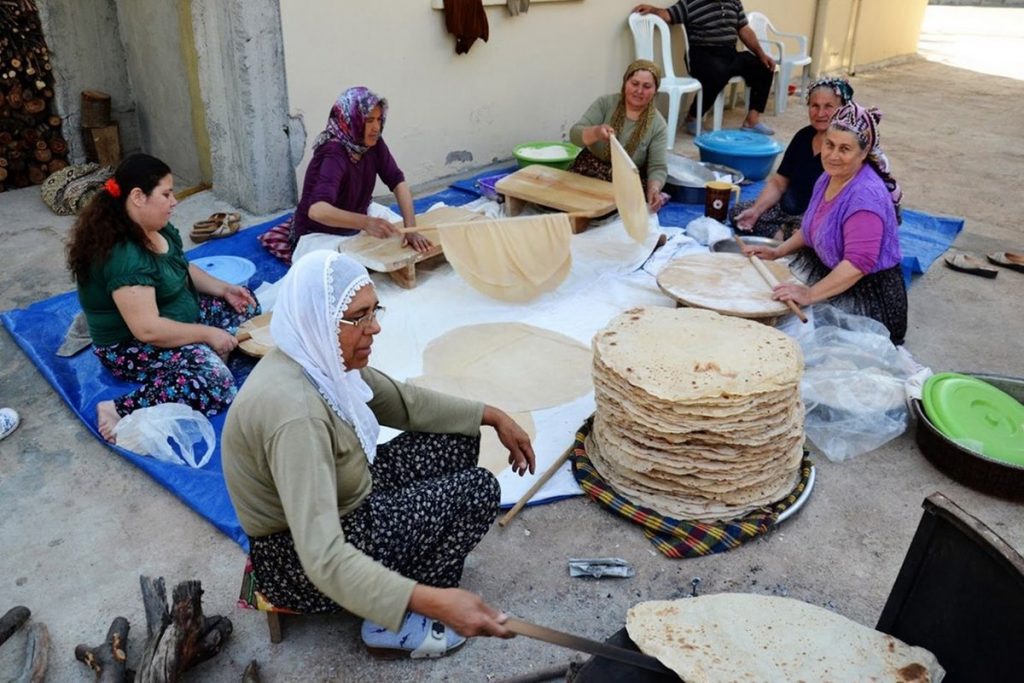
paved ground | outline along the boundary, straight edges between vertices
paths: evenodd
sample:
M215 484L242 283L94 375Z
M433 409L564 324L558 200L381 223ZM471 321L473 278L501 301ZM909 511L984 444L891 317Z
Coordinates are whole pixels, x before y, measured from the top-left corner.
M25 424L0 445L0 611L22 603L49 626L53 640L49 681L87 681L92 677L71 655L77 642L98 643L113 617L124 614L134 625L129 657L139 657L144 626L137 576L164 575L170 583L195 577L204 583L206 612L230 615L236 630L222 654L196 671L189 680L236 682L249 659L259 659L267 681L489 681L567 661L571 653L525 639L472 642L456 656L433 663L374 662L358 646L358 620L344 616L300 619L287 623L285 643L270 647L262 617L234 608L244 557L242 551L152 481L91 438L4 331L0 335L0 403L20 409ZM935 490L944 492L1019 549L1024 550L1024 508L968 490L936 471L918 452L910 432L882 448L842 465L819 458L818 486L805 509L772 535L730 553L697 560L669 561L655 554L639 532L580 498L527 510L507 530L495 527L469 559L464 584L516 616L601 639L622 625L627 607L640 600L684 596L693 577L702 577L702 592L741 591L786 595L824 606L868 625L874 625L920 516L920 501ZM1024 82L920 60L860 74L854 80L858 100L884 109L883 141L912 208L968 218L956 248L980 253L1024 247L1020 224L1020 179L1024 174L1024 141L1015 104L1024 101ZM995 281L954 273L939 262L910 291L909 349L935 370L979 370L1024 376L1020 348L1024 275L1006 270ZM71 288L61 262L68 221L49 214L33 189L0 195L0 310L22 306ZM568 578L564 561L571 556L620 555L634 564L638 574L631 580L594 582ZM212 211L216 201L203 194L181 205L176 222L184 226ZM794 99L784 116L767 118L785 140L804 122ZM0 680L19 662L24 635L18 634L0 650Z

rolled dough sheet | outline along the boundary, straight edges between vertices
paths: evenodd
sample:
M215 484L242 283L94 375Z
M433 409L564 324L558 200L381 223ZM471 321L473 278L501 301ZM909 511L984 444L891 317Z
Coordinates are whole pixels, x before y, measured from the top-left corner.
M639 172L635 164L619 142L613 135L610 139L610 149L612 165L612 182L616 205L627 232L634 240L642 244L645 242L649 228L649 215Z
M592 391L592 357L590 349L572 338L544 329L520 323L487 323L456 328L431 341L424 350L423 374L436 379L433 388L485 402L510 412L527 412L562 405Z

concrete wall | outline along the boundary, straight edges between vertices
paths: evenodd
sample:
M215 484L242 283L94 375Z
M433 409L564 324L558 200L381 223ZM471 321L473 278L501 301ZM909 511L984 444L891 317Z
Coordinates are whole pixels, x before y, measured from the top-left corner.
M135 97L141 136L145 151L165 161L184 187L196 186L203 180L197 148L197 135L191 115L192 103L187 72L182 49L182 40L190 40L191 25L183 35L180 24L177 3L164 0L118 0L118 18L125 47L127 70Z
M126 68L126 52L120 36L119 19L114 0L37 0L42 27L50 51L55 79L55 100L58 114L64 119L63 133L69 144L71 162L81 163L85 156L80 127L81 94L82 90L97 90L111 95L112 117L118 121L123 151L133 151L141 148L140 129L132 89Z
M266 213L295 204L297 195L293 171L292 130L288 114L280 15L277 0L192 0L192 17L201 92L213 166L213 188L218 197L255 214ZM340 23L324 27L324 41L319 45L298 39L296 46L330 59L332 46L341 42ZM331 3L342 15L341 8L350 8L350 3ZM321 13L327 3L311 3ZM367 54L360 56L360 63L372 63ZM313 80L319 80L315 71L309 74Z
M929 0L817 0L817 6L812 71L816 73L836 73L853 70L857 67L905 55L916 53L921 24Z

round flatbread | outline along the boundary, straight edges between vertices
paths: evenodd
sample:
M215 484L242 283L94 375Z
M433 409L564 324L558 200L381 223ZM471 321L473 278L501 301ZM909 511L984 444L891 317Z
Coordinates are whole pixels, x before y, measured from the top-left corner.
M720 252L688 254L674 260L665 266L657 276L657 284L668 296L688 306L712 310L720 313L749 318L771 318L786 314L788 309L786 304L772 299L772 288L757 271L747 257L739 254ZM780 282L789 283L799 282L790 272L787 266L775 261L767 261L763 263Z

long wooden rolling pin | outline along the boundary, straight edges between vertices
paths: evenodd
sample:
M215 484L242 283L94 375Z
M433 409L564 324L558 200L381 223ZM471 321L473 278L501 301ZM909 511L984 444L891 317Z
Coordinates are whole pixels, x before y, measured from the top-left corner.
M575 447L575 442L544 472L530 488L519 500L498 522L499 526L505 527L541 488L560 468L568 459Z
M747 256L750 262L773 291L776 285L780 284L776 277L764 264L758 256L752 254ZM799 307L792 301L790 300L785 302L790 310L794 314L800 319L802 323L807 323L808 319ZM745 248L746 246L738 235L734 233L733 237L740 249L740 254L745 254Z

